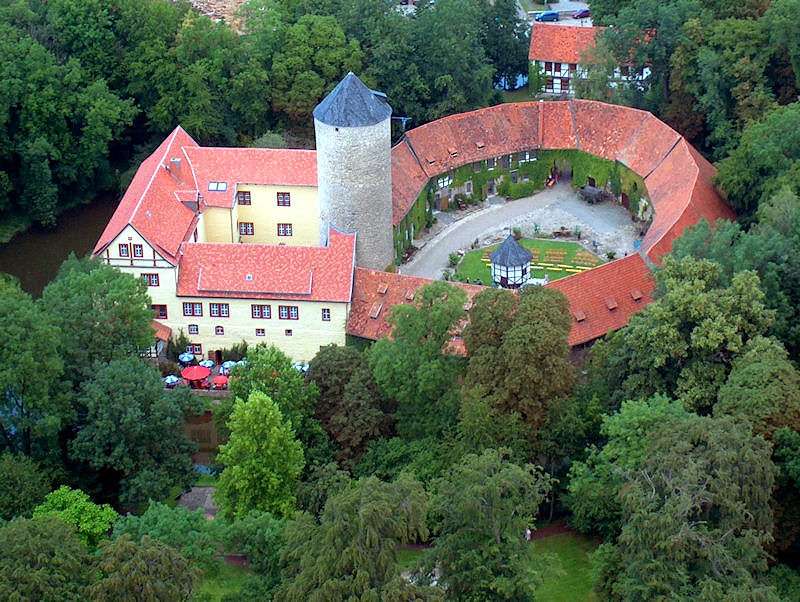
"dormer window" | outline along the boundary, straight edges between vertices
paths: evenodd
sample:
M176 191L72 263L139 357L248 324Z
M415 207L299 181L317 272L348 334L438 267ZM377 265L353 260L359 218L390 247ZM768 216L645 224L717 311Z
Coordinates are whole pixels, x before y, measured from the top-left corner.
M208 191L212 191L223 192L227 190L227 182L210 181L208 185Z

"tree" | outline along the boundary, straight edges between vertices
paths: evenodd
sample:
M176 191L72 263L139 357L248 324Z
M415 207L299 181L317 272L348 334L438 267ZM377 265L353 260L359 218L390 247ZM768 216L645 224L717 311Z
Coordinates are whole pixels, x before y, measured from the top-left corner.
M149 347L153 339L151 302L144 284L141 280L94 259L78 259L72 256L62 264L57 277L44 288L40 305L61 331L65 375L75 386L92 374L95 362L105 363L113 359L134 355L141 349Z
M93 503L87 494L79 490L75 490L63 485L47 495L42 503L33 510L33 517L53 516L76 529L81 540L92 548L96 546L100 540L108 534L118 515L108 504L100 505Z
M249 567L256 573L273 586L277 585L281 579L280 566L280 554L284 541L283 535L286 521L274 517L270 513L254 511L232 522L226 530L225 536L228 549L234 552L246 555L248 559Z
M649 437L652 431L669 419L688 417L687 413L680 403L661 396L656 396L647 400L623 402L619 412L604 417L601 433L607 440L601 449L589 448L586 460L573 463L569 471L567 503L572 513L570 523L582 533L597 533L608 539L616 537L622 525L622 508L620 500L620 492L628 475L638 470L645 460Z
M481 8L483 17L482 44L488 60L494 66L493 85L503 85L507 89L515 89L518 76L526 74L528 69L529 33L530 27L527 21L520 17L516 0L483 0Z
M426 517L427 497L422 485L405 475L393 483L385 483L373 477L362 479L331 497L326 505L319 524L305 512L288 525L282 558L287 578L276 592L275 600L317 602L348 599L385 600L432 599L433 592L410 583L401 577L397 561L398 545L427 537Z
M494 406L490 397L485 394L482 387L474 387L463 390L459 416L459 441L467 452L480 453L489 448L504 448L510 451L510 455L515 461L523 462L531 456L535 433L516 411L506 412Z
M33 510L45 497L50 490L49 480L37 463L25 456L8 453L3 453L0 457L0 519L7 520L17 517L29 517Z
M626 328L610 336L605 344L592 348L599 361L592 364L591 377L603 381L609 399L617 403L624 399L637 399L660 393L680 399L688 409L706 412L713 407L720 386L725 382L734 358L743 353L748 340L766 333L772 324L774 313L765 307L765 297L756 274L747 270L734 275L727 287L718 264L686 257L679 259L667 257L662 270L657 274L659 298L642 312L634 316Z
M194 400L186 395L165 390L157 370L132 357L109 362L98 367L93 377L82 385L78 400L83 418L75 438L69 445L73 457L88 462L94 469L106 471L106 479L117 476L114 486L122 503L127 506L136 506L150 499L165 500L176 485L185 490L192 484L195 476L191 456L195 447L184 432L184 418Z
M102 542L99 549L100 557L95 564L100 574L98 579L88 590L89 598L98 602L134 600L143 602L182 601L190 599L197 576L194 567L176 550L158 541L145 536L140 542L135 542L127 535L111 541Z
M329 497L334 494L349 486L351 482L350 476L347 472L340 470L335 461L325 465L313 467L304 480L299 483L297 495L298 508L302 511L306 512L315 517L320 516Z
M733 362L731 371L725 384L720 388L717 402L714 408L714 415L729 415L739 420L747 420L752 426L754 433L771 440L774 430L785 427L800 431L800 372L789 360L783 346L775 340L763 338L755 338L749 342L745 352Z
M547 404L552 400L566 396L571 391L574 381L573 369L568 360L569 349L567 338L571 325L566 298L558 291L536 287L522 293L511 315L510 325L508 317L494 321L495 316L511 304L508 300L493 300L495 293L481 293L478 297L489 294L489 301L476 303L470 311L470 323L465 330L465 339L469 346L469 367L465 381L466 388L479 387L495 408L508 412L517 412L534 430L541 426L547 415ZM480 332L474 332L471 324L473 317ZM494 322L493 330L485 328ZM488 308L488 316L480 316Z
M400 305L393 308L388 320L392 327L392 337L379 340L369 349L368 358L376 383L386 397L397 401L396 417L398 434L407 438L437 436L450 425L455 423L457 407L456 382L463 370L463 360L444 351L450 340L453 328L464 316L465 293L460 289L442 282L435 282L424 287L417 293L414 305Z
M271 77L274 88L273 105L277 111L284 113L293 121L307 120L313 109L345 74L360 71L362 63L362 54L357 40L348 40L334 17L314 15L304 15L293 25L287 29L282 48L274 57Z
M34 441L52 435L69 412L65 401L58 393L56 382L63 369L59 342L60 333L51 316L42 311L27 294L22 291L17 283L8 278L0 278L0 334L4 343L0 349L0 434L0 449L32 454Z
M604 544L601 548L598 571L600 592L605 600L656 599L662 597L715 600L778 600L775 591L764 582L768 557L764 547L769 541L772 518L769 501L774 478L769 445L760 437L752 437L749 426L737 424L729 419L691 416L665 421L650 437L646 458L638 470L627 474L628 482L622 493L624 526L615 544Z
M230 383L231 397L216 408L215 413L217 421L222 423L221 434L226 435L228 428L224 423L233 408L233 400L237 398L245 400L255 391L266 393L278 407L284 418L288 420L304 447L305 457L307 466L327 463L332 457L329 441L319 421L314 418L314 411L318 396L318 392L314 384L306 382L301 372L295 368L291 359L276 346L260 344L248 350L246 363L235 368Z
M319 393L315 415L323 425L329 436L338 446L338 458L340 462L350 463L359 459L368 441L378 436L388 421L381 406L386 405L375 383L364 355L353 347L329 345L321 348L309 364L307 379L318 387Z
M139 515L127 514L114 523L112 538L130 537L133 542L140 542L147 538L163 543L178 551L185 558L207 570L213 569L217 562L217 558L220 552L220 541L224 527L223 521L209 521L201 509L191 511L181 506L171 507L161 502L151 502L143 514Z
M44 602L54 602L59 601L78 602L85 600L85 591L92 577L91 559L88 549L76 534L74 529L54 516L32 519L18 518L0 527L0 598L9 601L37 600Z
M268 511L278 516L288 516L294 511L296 486L304 464L302 445L296 440L291 424L284 419L278 406L263 392L253 392L246 401L237 398L228 424L231 430L230 440L219 448L217 461L225 466L219 480L215 496L223 515L229 517L241 517L254 510Z
M773 531L775 550L783 556L790 558L800 550L800 432L784 427L775 431L773 438L773 461L777 469L776 484L772 501L775 517L775 527Z
M746 218L754 214L763 201L787 183L797 192L796 178L791 175L792 170L800 170L800 103L793 103L770 112L760 120L752 123L743 130L737 147L724 159L720 161L717 181L730 203L742 217Z
M532 600L541 578L536 569L531 547L525 538L525 529L533 527L538 507L550 488L549 478L539 468L529 464L522 466L511 463L502 451L486 450L480 455L468 454L437 483L431 508L441 527L430 560L439 571L439 580L446 589L448 600Z

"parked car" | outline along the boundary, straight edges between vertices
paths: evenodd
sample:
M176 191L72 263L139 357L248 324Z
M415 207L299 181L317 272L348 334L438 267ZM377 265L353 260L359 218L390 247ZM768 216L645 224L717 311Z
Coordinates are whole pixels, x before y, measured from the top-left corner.
M581 19L588 18L591 16L591 12L589 8L584 8L576 11L572 14L572 18L577 19Z
M541 13L535 17L535 21L540 22L546 22L559 21L559 14L554 11L546 11Z

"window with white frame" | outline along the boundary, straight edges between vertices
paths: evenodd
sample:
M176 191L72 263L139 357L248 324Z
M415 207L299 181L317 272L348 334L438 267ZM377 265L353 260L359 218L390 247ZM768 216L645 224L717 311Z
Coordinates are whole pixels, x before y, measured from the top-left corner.
M133 256L136 258L142 258L143 256L143 245L141 244L133 244Z
M497 159L495 158L488 158L486 164L487 162L487 169L490 170L494 170L496 167L497 163Z
M186 346L186 351L195 355L202 355L202 345L198 343L191 343Z
M265 329L261 328L256 328L255 331L255 336L260 337L266 336L265 335Z
M251 205L251 191L237 191L237 201L238 205Z
M199 326L196 324L189 324L187 328L188 328L188 334L193 335L195 335L199 334Z
M215 335L219 336L224 335L224 327L220 326L215 326Z
M276 194L277 202L277 206L282 206L286 207L291 206L291 197L290 192L277 192Z
M225 182L214 181L210 181L208 185L208 191L218 191L222 192L227 190L227 183Z
M184 302L183 305L183 316L197 316L199 317L203 315L202 303Z
M331 313L330 308L321 308L321 317L322 321L330 321L331 319Z
M449 186L452 182L452 177L449 173L445 175L440 177L437 180L438 188L445 188Z
M229 309L229 304L225 303L210 303L209 306L210 317L221 317L226 318L230 316Z
M277 223L277 235L281 237L288 237L292 236L292 223Z
M250 235L250 236L254 235L254 224L251 222L239 222L239 234L242 235Z
M150 306L154 313L155 318L160 319L168 319L167 305L161 304L154 304Z
M124 243L125 244L120 244L118 245L119 251L119 256L121 257L128 258L130 255L130 248L128 244Z
M147 286L154 287L159 287L159 274L155 273L142 273L141 277Z
M271 305L253 304L251 306L251 314L252 318L259 319L271 319Z
M284 331L285 335L286 336L293 336L293 332L292 329L287 329Z
M299 320L299 310L298 306L291 306L279 305L279 319L286 320Z

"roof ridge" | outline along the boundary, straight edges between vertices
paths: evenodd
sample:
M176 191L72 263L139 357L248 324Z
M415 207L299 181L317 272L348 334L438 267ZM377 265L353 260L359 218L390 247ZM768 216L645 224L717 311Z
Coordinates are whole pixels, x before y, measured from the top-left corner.
M575 101L571 99L567 101L568 105L568 109L570 114L571 126L571 132L573 137L575 141L575 150L581 150L581 144L580 137L577 125L576 110Z

